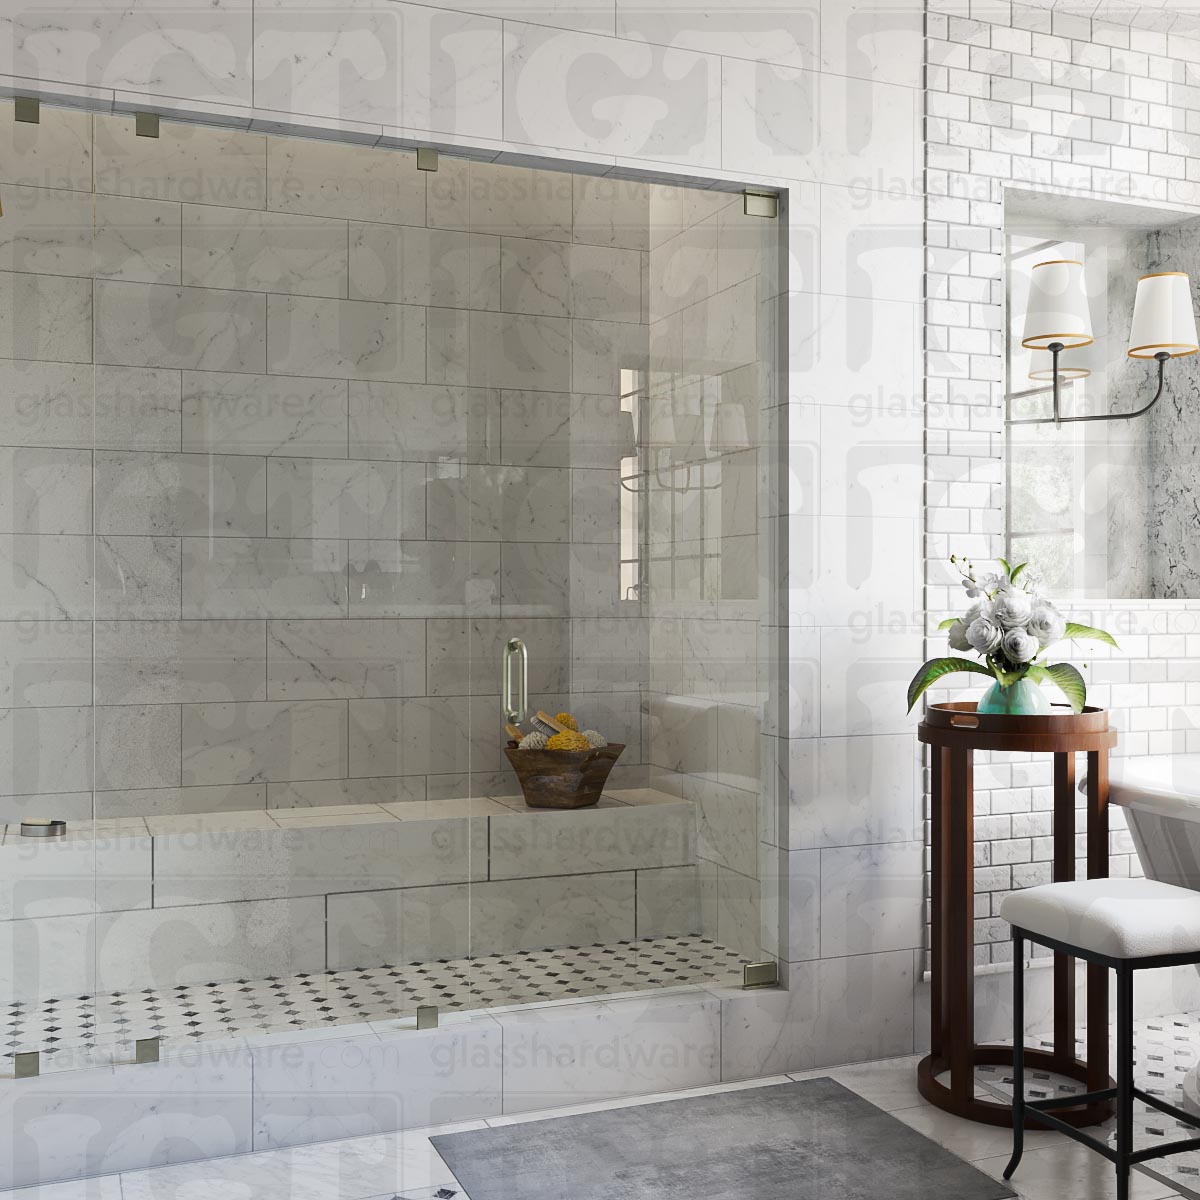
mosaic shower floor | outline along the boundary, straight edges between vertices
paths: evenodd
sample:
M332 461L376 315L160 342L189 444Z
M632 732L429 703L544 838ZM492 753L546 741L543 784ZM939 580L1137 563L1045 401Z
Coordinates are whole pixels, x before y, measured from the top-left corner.
M1135 1085L1179 1107L1184 1107L1182 1087L1184 1078L1200 1058L1200 1013L1138 1020L1135 1025ZM1137 1170L1200 1200L1200 1150L1141 1165ZM1135 1103L1135 1149L1197 1135L1197 1131L1139 1101ZM1045 1071L1026 1071L1026 1094L1029 1099L1079 1094L1085 1090L1082 1084ZM977 1094L1012 1098L1012 1080L1008 1067L981 1067L976 1070ZM1105 1125L1109 1141L1115 1143L1115 1127L1112 1120ZM1051 1048L1052 1042L1031 1038L1029 1045ZM1079 1041L1077 1054L1085 1058L1085 1044Z
M442 1010L481 1009L678 986L740 983L743 958L709 939L693 936L483 956L474 958L205 984L61 998L0 1007L0 1076L12 1074L15 1053L38 1049L43 1054L43 1069L63 1069L132 1055L132 1041L157 1036L174 1043L287 1033L364 1022L381 1022L414 1015L418 1006L435 1005Z

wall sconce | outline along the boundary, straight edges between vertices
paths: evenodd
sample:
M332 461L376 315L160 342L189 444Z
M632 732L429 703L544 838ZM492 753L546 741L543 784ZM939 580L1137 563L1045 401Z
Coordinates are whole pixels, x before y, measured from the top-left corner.
M1195 354L1199 349L1189 276L1182 272L1160 272L1144 276L1138 280L1127 356L1134 359L1152 359L1158 363L1158 387L1149 403L1131 412L1062 416L1060 408L1061 382L1087 377L1091 371L1081 367L1060 368L1059 357L1064 350L1088 345L1093 341L1081 263L1074 260L1059 260L1035 265L1022 345L1034 349L1047 349L1051 355L1051 369L1030 371L1030 378L1052 380L1053 410L1052 417L1008 419L1007 424L1054 424L1132 419L1150 410L1162 396L1165 384L1165 363L1171 358Z

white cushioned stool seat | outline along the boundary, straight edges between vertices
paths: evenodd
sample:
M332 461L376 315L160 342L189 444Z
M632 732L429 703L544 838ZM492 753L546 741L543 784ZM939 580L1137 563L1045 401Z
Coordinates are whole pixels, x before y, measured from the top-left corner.
M1053 883L1012 892L1001 901L1000 917L1034 936L1040 934L1057 941L1117 959L1134 959L1173 954L1200 953L1200 892L1148 879L1116 878Z

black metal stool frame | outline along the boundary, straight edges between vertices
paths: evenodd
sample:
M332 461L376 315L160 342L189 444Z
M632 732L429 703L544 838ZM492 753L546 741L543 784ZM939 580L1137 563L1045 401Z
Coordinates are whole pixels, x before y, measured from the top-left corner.
M1200 1135L1137 1151L1133 1150L1133 1101L1139 1100L1189 1126L1200 1130L1200 1118L1134 1086L1133 991L1134 973L1139 970L1200 964L1200 953L1195 952L1130 959L1113 958L1013 926L1014 1033L1013 1058L1013 1154L1002 1175L1006 1181L1012 1177L1023 1155L1023 1134L1027 1122L1053 1128L1101 1154L1115 1164L1117 1173L1117 1200L1128 1200L1131 1167L1146 1161L1200 1148ZM1117 1019L1116 1087L1083 1094L1032 1101L1024 1099L1024 944L1027 940L1084 961L1114 969L1117 979ZM1117 1140L1116 1149L1054 1116L1050 1110L1102 1102L1115 1098Z

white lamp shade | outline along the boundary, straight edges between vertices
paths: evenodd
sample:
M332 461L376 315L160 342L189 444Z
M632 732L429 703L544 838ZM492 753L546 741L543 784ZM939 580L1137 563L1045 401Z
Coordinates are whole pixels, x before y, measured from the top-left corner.
M1060 343L1066 348L1085 346L1094 340L1084 280L1083 265L1079 260L1051 260L1037 264L1032 268L1028 306L1021 345L1034 349L1045 349L1054 343Z
M1163 272L1144 276L1138 281L1128 351L1129 357L1151 359L1162 351L1174 357L1197 353L1198 348L1196 324L1189 275L1181 272Z
M745 412L741 404L730 402L721 402L715 408L710 439L710 453L721 454L743 451L751 448Z
M1064 381L1085 379L1092 375L1094 367L1093 359L1097 344L1093 343L1089 346L1066 351L1060 356L1058 370L1059 379ZM1053 381L1052 354L1047 350L1033 350L1030 355L1029 379L1040 382L1049 382Z

